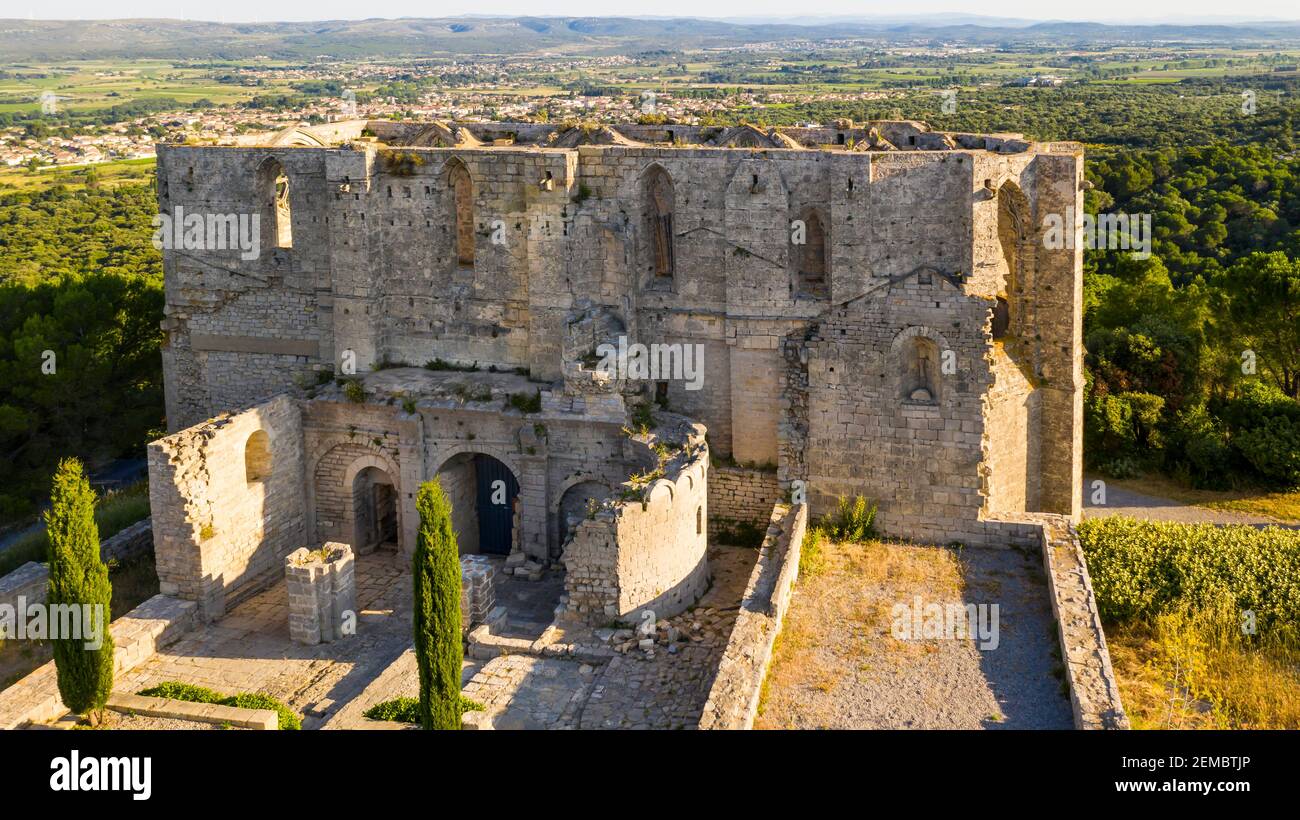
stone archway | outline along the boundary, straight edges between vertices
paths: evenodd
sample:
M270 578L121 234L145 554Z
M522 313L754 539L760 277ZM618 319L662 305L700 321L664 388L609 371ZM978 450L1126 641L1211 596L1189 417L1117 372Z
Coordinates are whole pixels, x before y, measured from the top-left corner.
M352 543L357 554L363 555L379 550L398 551L400 537L397 489L392 479L386 471L376 466L367 466L357 472L351 481L352 501Z
M510 465L492 455L480 452L464 451L446 458L435 474L452 506L453 528L457 535L460 554L478 553L506 555L515 550L520 542L522 519L519 476Z
M565 543L579 522L588 515L588 503L601 501L612 496L613 492L607 484L590 477L575 479L560 495L555 506L557 529L556 551L562 554Z

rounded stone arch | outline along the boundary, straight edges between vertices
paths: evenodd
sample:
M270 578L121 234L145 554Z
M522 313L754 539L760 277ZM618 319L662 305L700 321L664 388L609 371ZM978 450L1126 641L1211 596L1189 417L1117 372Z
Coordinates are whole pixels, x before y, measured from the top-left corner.
M503 463L514 475L517 480L522 480L523 472L519 463L513 454L509 453L505 448L489 444L480 444L476 442L461 442L450 445L438 450L430 462L434 467L430 474L434 476L454 457L465 454L476 455L480 454L490 456Z
M341 483L343 491L351 497L348 518L351 545L357 554L367 554L390 540L394 542L401 553L412 545L404 545L402 541L407 514L402 499L400 468L391 458L374 453L368 453L357 457L349 463Z
M463 269L473 269L475 262L476 240L475 236L476 186L474 178L467 164L458 156L451 156L444 164L442 172L443 181L448 195L448 221L454 228L452 245L453 255L457 266Z
M569 533L566 518L570 511L566 511L566 501L573 501L572 494L577 493L585 487L591 488L598 487L605 498L612 497L616 492L609 482L594 473L583 472L569 477L559 485L549 505L549 510L553 522L549 528L554 539L550 551L552 555L560 554ZM585 502L585 498L596 497L592 492L581 493Z
M255 188L261 226L261 243L264 248L288 249L292 247L292 184L286 168L278 156L270 153L259 162L255 176Z
M442 449L431 462L436 465L429 475L438 482L451 506L452 522L461 554L482 553L505 555L521 548L529 534L545 535L545 511L525 510L525 495L523 491L527 478L518 461L500 447L464 442Z
M268 428L260 428L250 433L245 441L244 450L244 461L246 484L251 484L263 482L268 479L273 469L273 460L272 449L274 441Z
M671 174L663 165L656 161L648 164L639 175L640 205L645 235L645 259L650 281L672 281L676 274L675 227L676 197L675 184Z
M932 328L920 324L902 329L891 341L891 364L893 393L900 402L910 404L938 405L943 403L945 388L941 362L947 351L954 350L945 335Z
M660 478L652 482L647 488L643 498L646 503L653 503L656 499L656 494L662 489L667 489L667 494L668 503L671 507L676 498L676 487L674 483L665 478Z

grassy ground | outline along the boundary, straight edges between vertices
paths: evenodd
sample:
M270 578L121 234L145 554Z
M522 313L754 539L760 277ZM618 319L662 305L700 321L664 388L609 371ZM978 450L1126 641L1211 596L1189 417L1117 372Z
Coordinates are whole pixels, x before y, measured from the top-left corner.
M1277 490L1257 489L1222 491L1202 490L1189 487L1167 477L1156 474L1149 474L1139 479L1107 480L1112 484L1131 491L1219 510L1232 511L1268 517L1283 523L1300 523L1300 490Z
M99 186L106 188L130 184L137 184L151 180L154 174L155 160L149 158L98 163L88 166L32 171L24 167L0 169L0 194L15 192L33 192L42 191L60 184L72 191L84 189L92 173Z
M1198 619L1179 615L1162 617L1153 625L1107 628L1108 645L1125 709L1135 729L1300 729L1300 652L1277 643L1250 647L1230 631Z
M147 481L142 481L118 491L111 492L98 499L95 516L101 540L110 537L131 525L145 518L150 514ZM19 539L0 554L0 575L7 574L30 560L40 563L48 561L48 539L43 528Z

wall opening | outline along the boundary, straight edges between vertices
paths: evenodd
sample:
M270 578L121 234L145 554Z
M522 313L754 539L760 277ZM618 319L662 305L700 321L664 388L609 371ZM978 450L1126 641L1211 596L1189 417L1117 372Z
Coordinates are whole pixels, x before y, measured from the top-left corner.
M458 267L473 269L475 262L474 210L474 194L472 180L465 165L458 160L453 160L449 163L448 186L452 193L452 222L455 227L455 252Z
M829 294L829 284L827 252L827 241L824 222L820 214L814 209L808 209L799 217L804 226L803 243L795 246L797 282L797 295L818 298L826 298Z
M1001 325L1001 336L995 331L994 338L1002 338L1009 335L1022 336L1026 260L1030 240L1029 221L1029 202L1023 193L1013 182L1007 182L998 188L998 234L1000 247L1006 267L1006 276L1000 300L1005 302L1006 319L999 324L995 307L994 327Z
M361 470L353 480L353 546L356 554L368 554L377 550L397 551L399 536L397 509L397 493L391 477L384 470L372 466Z
M675 194L673 184L666 171L661 166L654 166L646 176L644 182L644 211L646 215L647 232L650 237L651 268L656 278L671 279L675 274L674 222Z
M263 242L266 246L287 249L292 247L292 215L290 189L290 181L281 163L272 156L264 161L259 169L257 182L261 204L261 213Z
M271 457L268 433L263 430L257 430L250 435L245 444L244 457L247 483L253 483L262 481L269 477L271 470Z
M608 498L612 495L611 491L605 484L593 480L583 481L568 488L561 497L557 508L559 549L562 554L564 546L574 531L588 515L591 507Z
M452 506L453 528L457 534L460 554L475 553L506 555L512 551L519 536L522 512L518 480L508 466L494 457L479 453L463 453L449 459L438 471L437 476Z

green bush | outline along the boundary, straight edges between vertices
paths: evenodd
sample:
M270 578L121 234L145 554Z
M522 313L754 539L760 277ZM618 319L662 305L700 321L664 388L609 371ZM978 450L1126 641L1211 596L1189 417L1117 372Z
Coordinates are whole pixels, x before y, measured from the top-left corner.
M251 709L270 710L276 712L278 716L278 727L282 730L301 730L301 720L289 707L277 699L261 693L241 693L229 697L221 701L222 705Z
M1183 409L1177 414L1172 425L1169 455L1170 465L1186 478L1192 486L1205 489L1225 489L1231 484L1229 467L1233 458L1232 447L1222 426L1203 404Z
M420 702L418 698L401 697L379 703L371 707L364 712L364 717L374 720L391 721L415 724L420 724ZM485 706L461 695L460 700L460 710L462 714L469 711L483 711Z
M877 505L868 503L864 496L855 496L851 502L847 497L840 496L838 500L838 510L824 522L823 527L829 537L836 541L857 542L870 539L875 536L874 521L877 511Z
M1269 481L1290 487L1300 485L1300 425L1283 416L1275 416L1265 420L1258 426L1236 432L1232 441L1249 464L1263 477Z
M282 730L298 730L302 729L300 717L279 699L260 693L242 693L226 696L207 688L176 681L167 681L136 693L142 696L166 698L180 701L215 704L250 709L268 710L276 712L278 716L278 728Z
M1154 616L1184 608L1198 610L1230 604L1237 609L1254 611L1259 629L1300 636L1300 532L1275 527L1223 526L1146 521L1118 516L1084 520L1078 529L1102 617L1109 622L1147 621Z
M451 506L437 480L421 484L416 498L420 523L413 565L414 643L418 666L420 693L420 722L424 729L459 729L461 716L459 705L463 650L461 638L461 578L457 543L451 521Z
M506 408L512 408L526 414L541 412L541 405L540 388L532 394L522 393L514 393L510 394L506 404Z
M57 466L51 494L51 508L44 514L50 546L48 605L72 605L97 607L102 628L101 646L96 649L85 648L90 635L64 636L52 641L59 693L65 706L75 714L91 713L93 722L98 722L112 688L114 646L109 628L112 591L107 568L100 557L100 540L94 517L95 497L77 459L65 459Z

